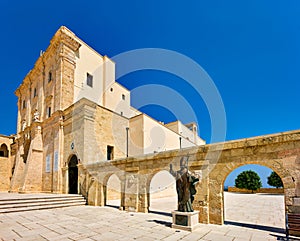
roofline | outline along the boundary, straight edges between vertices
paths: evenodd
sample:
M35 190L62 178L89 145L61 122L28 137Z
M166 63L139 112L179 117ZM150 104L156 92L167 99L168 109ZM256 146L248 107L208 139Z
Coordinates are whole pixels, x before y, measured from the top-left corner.
M15 138L15 134L10 135L8 136L9 135L0 134L0 137L9 138L10 139L14 139Z

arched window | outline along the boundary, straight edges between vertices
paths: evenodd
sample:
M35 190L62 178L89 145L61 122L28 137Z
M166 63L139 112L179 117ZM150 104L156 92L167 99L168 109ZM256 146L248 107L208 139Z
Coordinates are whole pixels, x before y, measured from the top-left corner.
M0 148L0 157L8 157L8 149L6 144L2 144Z

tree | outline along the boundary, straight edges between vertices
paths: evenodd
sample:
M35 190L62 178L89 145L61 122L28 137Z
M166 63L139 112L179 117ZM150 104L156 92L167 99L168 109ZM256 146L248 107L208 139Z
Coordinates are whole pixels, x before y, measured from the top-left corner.
M268 182L267 180L268 185L278 188L281 187L283 187L283 184L281 179L276 172L273 171L268 178Z
M245 189L251 190L253 194L253 191L258 189L263 186L262 185L259 175L255 172L251 170L246 170L248 171L243 171L243 172L239 174L235 180L235 187Z

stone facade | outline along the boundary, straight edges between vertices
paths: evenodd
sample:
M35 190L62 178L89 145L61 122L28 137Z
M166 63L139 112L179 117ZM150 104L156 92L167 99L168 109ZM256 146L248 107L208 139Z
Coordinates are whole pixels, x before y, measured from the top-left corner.
M107 184L111 175L116 174L121 183L121 209L131 211L148 212L150 202L150 183L154 175L163 170L168 170L171 163L178 169L179 159L183 156L190 156L190 169L202 178L197 187L198 191L194 203L194 208L199 211L199 222L204 223L224 224L223 195L224 182L229 173L240 166L248 164L259 164L273 169L282 179L284 185L285 203L287 212L300 212L300 132L296 131L223 143L206 145L204 141L196 135L197 131L195 124L183 125L179 122L164 125L141 113L130 106L130 92L116 82L114 78L114 63L108 57L99 55L67 28L61 27L53 37L48 48L39 58L16 92L18 99L18 114L17 135L13 137L0 136L0 189L18 192L80 193L86 197L90 205L105 205L110 189ZM160 133L166 133L166 142L158 146L146 146L151 144L148 134L154 128L161 128ZM154 133L152 143L157 143L160 137ZM135 149L134 145L140 148Z
M179 148L179 138L182 142L184 147L204 144L204 142L194 131L187 129L184 135L171 129L130 106L130 91L115 82L115 64L106 56L102 56L91 48L66 27L61 27L54 35L47 50L41 53L33 68L25 78L15 93L18 98L18 111L17 134L14 141L14 172L11 165L7 176L12 175L9 188L3 188L15 192L47 192L62 193L77 192L82 189L82 183L72 179L73 174L77 177L78 171L75 167L79 164L84 165L97 162L138 155ZM158 134L151 141L147 135L152 134L154 128L160 129L160 133L167 133L167 137L160 146L150 146L154 143L163 138ZM144 141L139 151L134 148L135 138L134 130L141 131ZM151 124L140 124L133 128L129 128L134 117L140 115ZM74 186L70 187L70 180ZM68 163L73 159L72 164Z
M62 116L62 111L73 104L73 93L75 62L75 52L79 49L80 45L69 32L62 27L54 36L49 47L45 52L41 54L34 67L25 78L23 82L16 91L18 99L18 117L16 143L15 169L11 183L10 191L29 192L38 192L42 191L49 192L59 192L58 181L59 178L56 170L51 169L51 163L55 155L62 153L61 141L63 133L60 130Z

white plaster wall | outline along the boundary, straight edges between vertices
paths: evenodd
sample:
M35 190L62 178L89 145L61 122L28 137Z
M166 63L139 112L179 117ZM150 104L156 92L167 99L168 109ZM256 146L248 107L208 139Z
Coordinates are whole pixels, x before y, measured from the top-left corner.
M196 146L197 145L193 142L190 142L192 141L185 139L187 138L182 137L181 142L181 147L184 148Z
M141 115L135 117L130 119L129 122L129 138L130 136L129 154L131 156L135 156L144 154L144 134L143 129L144 121L142 113Z
M180 121L176 121L174 122L173 122L165 124L165 126L171 130L175 131L177 133L182 135L182 147L186 147L193 146L191 142L192 142L198 145L204 145L205 143L205 141L198 136L196 131L196 134L187 127ZM190 142L183 139L185 138L191 141Z
M144 154L165 151L173 149L179 149L180 145L179 139L179 135L164 126L153 119L146 115L143 115L144 121Z
M173 121L175 122L171 122L164 125L171 130L172 130L177 133L179 133L179 129L177 128L179 128L178 123L178 121Z
M130 117L130 118L134 117L143 113L138 110L130 106L130 112L131 110Z
M198 136L196 136L196 144L199 145L205 145L206 143L207 142Z
M103 87L105 93L110 87L114 82L115 84L115 63L110 59L106 56L103 57L104 65L104 83L103 81L104 86Z
M124 87L115 81L114 83L110 85L107 89L104 94L104 107L105 107L111 110L128 118L130 118L132 113L130 105L130 91L129 91ZM125 95L125 99L123 101L122 95Z
M183 135L182 136L195 143L195 134L188 128L179 121L178 120L179 130L179 134Z
M103 82L103 75L104 77L103 70L104 67L103 62L103 57L83 42L79 38L78 41L82 44L78 51L76 58L76 63L74 83L74 103L84 97L102 106ZM87 77L87 73L93 75L93 87L88 86L86 82Z

